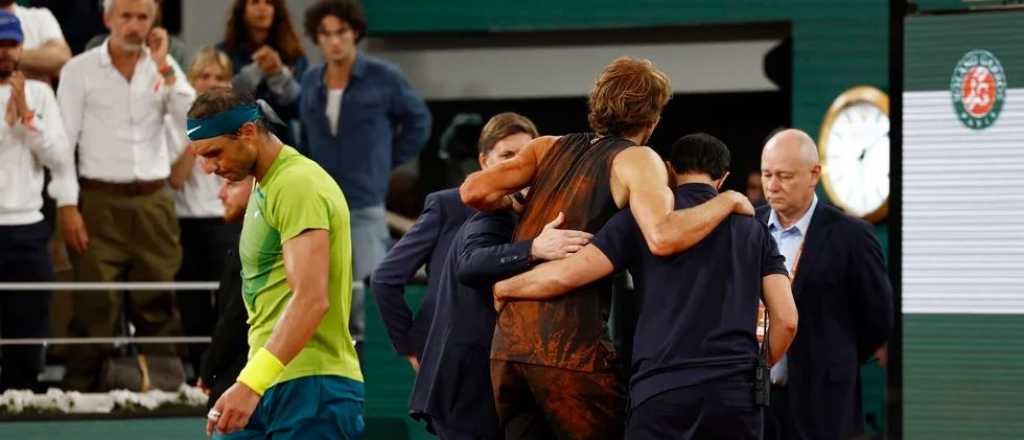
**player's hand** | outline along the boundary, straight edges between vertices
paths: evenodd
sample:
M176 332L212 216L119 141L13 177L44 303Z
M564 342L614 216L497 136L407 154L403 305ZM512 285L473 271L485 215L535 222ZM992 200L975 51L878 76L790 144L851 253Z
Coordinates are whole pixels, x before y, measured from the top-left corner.
M159 69L167 64L167 58L169 50L169 35L166 29L159 27L154 27L147 37L147 46L149 47L151 57Z
M875 353L877 360L879 366L884 369L887 368L888 362L888 354L887 345L884 345L878 349Z
M16 117L20 120L28 115L30 111L27 104L25 89L26 83L26 78L23 72L17 70L12 73L8 79L11 89L10 101L14 103L16 113Z
M214 418L208 416L206 430L208 436L213 434L214 430L224 434L228 434L242 430L248 425L249 421L259 402L260 396L246 385L237 381L215 403L210 415L219 414L219 416Z
M511 201L511 209L518 214L522 215L525 211L526 208L524 204L520 203L520 199L516 197L516 194L510 194L507 196Z
M253 60L266 76L274 76L281 72L283 68L283 62L278 52L269 46L264 45L251 56Z
M732 199L733 201L733 213L742 215L753 216L755 212L754 208L749 199L744 195L732 190L722 193L723 195Z
M17 105L13 96L13 90L12 93L12 99L9 99L8 103L6 107L5 116L5 121L8 127L13 127L19 121Z
M63 239L68 248L76 254L81 255L87 250L89 242L89 236L85 225L77 206L63 206L58 209L58 218Z
M407 359L414 371L418 373L420 369L420 364L416 356L412 355L411 356L407 356Z
M210 388L205 384L201 376L197 380L196 387L200 389L206 396L209 396L211 392Z
M500 314L500 313L504 307L507 303L507 300L499 298L496 295L494 298L494 308L496 312Z
M544 226L539 236L534 239L530 252L531 258L542 260L555 260L564 258L580 250L590 242L593 236L585 232L572 230L558 229L564 220L564 214L560 212L554 220Z

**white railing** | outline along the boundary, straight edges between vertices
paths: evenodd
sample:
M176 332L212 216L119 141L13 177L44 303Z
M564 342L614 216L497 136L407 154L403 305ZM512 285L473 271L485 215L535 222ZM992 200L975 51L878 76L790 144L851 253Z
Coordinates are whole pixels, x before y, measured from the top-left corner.
M113 290L136 291L206 292L219 289L219 282L0 282L0 295L21 291L53 291L96 292ZM136 344L209 344L212 338L208 336L174 337L145 337L123 336L119 337L58 338L0 338L0 346L9 345L73 345L94 344L113 345ZM364 283L356 280L353 284L353 289L365 288Z

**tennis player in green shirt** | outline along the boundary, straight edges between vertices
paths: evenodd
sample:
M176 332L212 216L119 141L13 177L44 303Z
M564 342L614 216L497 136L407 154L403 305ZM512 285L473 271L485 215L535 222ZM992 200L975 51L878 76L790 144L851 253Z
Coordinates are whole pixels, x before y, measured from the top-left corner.
M188 129L192 153L202 158L204 170L237 182L252 174L257 181L245 215L239 248L243 281L242 293L249 317L249 361L234 383L216 403L208 415L206 430L216 438L235 440L273 437L277 439L360 439L364 426L362 411L364 391L363 380L348 325L351 301L352 269L349 212L342 190L322 168L283 143L268 130L267 123L276 119L269 107L238 91L214 88L198 98L189 112Z

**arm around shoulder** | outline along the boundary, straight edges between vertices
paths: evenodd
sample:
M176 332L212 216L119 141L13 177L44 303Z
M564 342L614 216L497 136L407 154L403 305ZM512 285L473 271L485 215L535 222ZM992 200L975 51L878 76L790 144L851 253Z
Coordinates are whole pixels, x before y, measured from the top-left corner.
M745 198L731 191L726 192L703 204L682 210L676 210L667 167L654 150L648 147L630 147L618 154L613 163L613 185L620 185L651 253L658 256L672 255L690 248L709 234L726 218L735 211L753 215L753 209Z
M463 203L478 210L489 211L508 207L505 196L528 186L533 181L541 160L558 138L551 136L543 136L533 140L514 158L484 170L471 173L460 187L460 196Z
M567 258L544 263L527 272L497 283L494 288L495 298L500 301L517 300L549 300L563 295L581 286L588 284L614 272L615 268L612 262L597 246L591 244L586 246L579 252Z

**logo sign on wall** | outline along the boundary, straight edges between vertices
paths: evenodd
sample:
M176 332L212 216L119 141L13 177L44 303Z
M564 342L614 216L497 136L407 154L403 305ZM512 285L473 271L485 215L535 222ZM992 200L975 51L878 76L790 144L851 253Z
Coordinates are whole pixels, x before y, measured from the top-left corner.
M971 50L962 57L954 69L950 84L951 94L954 110L959 120L967 127L978 130L985 129L995 123L999 116L1006 96L1007 82L1004 70L997 58L990 52L985 50Z

